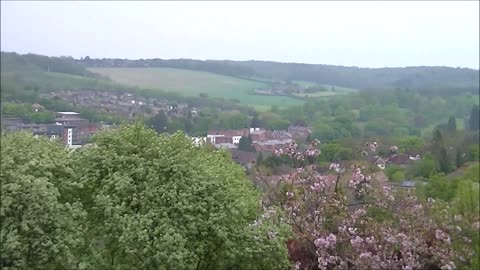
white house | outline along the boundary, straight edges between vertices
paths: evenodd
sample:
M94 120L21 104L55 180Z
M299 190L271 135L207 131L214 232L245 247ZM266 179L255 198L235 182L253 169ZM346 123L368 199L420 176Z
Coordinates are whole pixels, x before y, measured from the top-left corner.
M233 144L239 144L240 140L242 136L232 136L232 140Z
M220 134L217 135L209 134L207 135L207 139L210 143L215 144L216 142L216 138L219 137L223 137L226 135Z

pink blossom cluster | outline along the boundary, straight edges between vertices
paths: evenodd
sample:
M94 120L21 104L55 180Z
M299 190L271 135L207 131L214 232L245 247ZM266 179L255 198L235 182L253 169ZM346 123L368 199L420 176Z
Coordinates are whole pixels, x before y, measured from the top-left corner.
M300 174L294 176L298 181L287 182L287 201L283 196L283 192L278 192L279 200L282 204L285 221L291 225L295 236L292 240L297 244L289 248L290 254L301 254L292 259L295 263L295 269L315 269L310 266L314 265L320 269L424 269L429 267L445 269L452 269L478 255L472 248L472 230L478 232L480 225L478 217L474 222L467 222L465 217L458 214L454 215L446 205L433 199L421 200L411 191L405 191L400 195L388 185L374 187L370 177L364 174L359 166L353 166L351 181L347 183L340 182L341 189L328 189L323 177L299 169ZM345 168L336 163L331 163L329 169L341 174ZM290 145L293 147L282 152L295 156L296 145ZM349 192L345 192L342 186L351 187L354 192L352 197ZM378 147L378 143L374 142L368 146Z
M294 142L290 143L285 149L275 149L274 153L278 156L285 155L286 155L297 161L302 161L307 157L312 157L320 155L321 151L318 148L320 141L318 140L312 140L307 147L304 152L298 151L298 144Z
M354 190L356 198L361 198L367 195L371 188L370 183L371 177L369 176L365 176L361 171L360 167L356 164L353 170L351 181L350 179L348 187L355 189Z
M341 167L340 164L335 163L331 163L329 167L329 170L333 170L338 173L339 172L341 171Z
M326 186L324 182L316 182L312 185L311 186L311 190L316 191L323 191Z
M335 247L336 243L336 236L333 234L329 234L328 236L324 237L317 238L314 242L315 246L325 248L331 248Z
M312 156L317 156L321 153L319 149L307 149L305 152L305 156L309 156L314 157Z
M450 238L450 236L446 233L441 230L442 229L438 229L435 231L435 235L436 239L446 242L448 244L450 244L451 243Z
M355 210L355 212L351 214L352 219L355 220L359 219L360 218L366 214L367 212L362 208Z

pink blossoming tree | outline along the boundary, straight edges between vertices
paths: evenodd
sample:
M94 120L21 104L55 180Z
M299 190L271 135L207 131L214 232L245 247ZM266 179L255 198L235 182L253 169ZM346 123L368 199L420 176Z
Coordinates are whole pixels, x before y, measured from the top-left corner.
M317 149L319 142L314 140L305 151L299 151L297 145L293 143L287 148L276 151L276 155L287 155L294 159L298 174L277 184L275 189L266 196L264 202L266 206L278 205L283 211L282 219L292 227L295 236L287 243L290 258L295 264L295 269L453 269L461 267L474 268L475 258L479 256L478 249L471 244L474 238L478 244L479 217L478 213L469 216L456 214L450 205L430 199L425 200L417 197L414 191L393 189L390 185L377 183L372 176L363 173L360 165L349 166L332 163L329 169L338 176L332 183L327 177L304 169L306 157L321 154ZM351 173L348 183L342 183L341 178ZM368 144L368 148L377 148L378 143Z

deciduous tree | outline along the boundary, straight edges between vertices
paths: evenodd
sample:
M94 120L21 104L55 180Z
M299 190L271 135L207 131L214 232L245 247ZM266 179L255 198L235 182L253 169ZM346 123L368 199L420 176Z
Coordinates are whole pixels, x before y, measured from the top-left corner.
M253 221L260 218L259 194L245 177L244 172L220 151L209 151L203 147L194 146L184 134L160 135L137 124L97 136L95 140L96 147L77 153L76 162L83 187L84 201L95 240L105 244L97 247L97 268L184 269L280 269L288 266L284 230L265 219L257 226L249 226Z
M68 152L62 145L44 138L36 138L26 133L16 133L2 136L1 141L1 209L0 213L1 223L1 255L0 268L5 269L76 269L82 266L88 266L82 253L85 247L84 238L84 212L80 204L76 202L74 196L77 192L78 188L75 181L76 177L68 158Z

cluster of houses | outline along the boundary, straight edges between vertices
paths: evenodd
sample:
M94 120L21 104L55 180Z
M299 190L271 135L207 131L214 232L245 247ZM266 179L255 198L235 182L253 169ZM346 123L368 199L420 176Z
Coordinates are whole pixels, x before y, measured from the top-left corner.
M218 148L231 149L237 149L242 137L250 138L251 146L258 152L267 152L274 153L275 149L284 148L288 146L292 141L305 140L311 132L311 131L308 127L291 126L286 130L276 130L272 131L261 128L246 128L238 130L216 130L208 132L207 137L196 137L192 138L195 143L204 142L212 144Z
M381 169L385 169L387 165L396 165L401 167L405 167L415 161L422 159L418 153L406 153L402 154L398 153L398 146L391 146L389 149L390 153L387 157L383 158L376 154L376 151L379 145L376 141L372 143L366 143L367 151L363 151L362 154L366 159L370 163L376 165Z
M286 130L276 130L272 131L261 128L246 128L238 130L217 130L208 132L207 137L196 137L192 138L194 143L198 143L202 142L211 144L218 148L222 148L231 150L233 160L247 168L254 166L257 157L256 153L238 150L241 138L249 138L253 148L258 152L273 154L276 149L283 149L289 146L292 141L305 141L312 131L307 127L295 126L291 126ZM109 128L109 126L92 123L81 117L79 113L75 112L57 112L54 123L46 124L25 124L21 118L7 117L2 117L2 129L6 131L25 131L30 132L35 136L45 136L51 139L57 139L62 141L64 145L72 149L78 148L87 143L92 135L101 130ZM391 154L384 158L380 157L375 153L379 145L375 142L366 144L367 150L362 153L368 162L377 166L383 170L386 166L394 164L403 167L408 165L421 158L418 154L401 154L397 153L398 148L395 146L390 147ZM337 175L329 173L322 175L316 165L309 165L306 169L311 172L317 177L323 177L328 186L335 182ZM300 172L293 171L287 174L269 176L265 178L266 181L274 184L282 180L287 181L295 179ZM401 187L411 188L415 186L415 181L404 181L397 184ZM382 171L378 172L383 183L387 181ZM38 105L34 110L42 110Z
M24 131L31 132L36 137L45 136L51 139L60 139L68 148L77 148L87 143L92 135L99 131L109 127L89 122L87 119L81 118L79 113L75 112L57 112L54 123L46 124L28 124L24 123L23 119L14 117L2 117L2 129L6 131Z
M81 104L82 106L109 113L125 117L130 119L135 113L140 113L144 115L154 115L161 111L165 111L170 116L183 116L184 113L188 106L189 105L183 103L177 104L170 104L167 100L154 98L146 98L129 93L88 90L77 90L73 91L57 91L41 95L45 98L59 98L71 104ZM191 108L192 113L194 116L197 112L197 108Z
M255 165L258 153L264 153L268 155L274 154L276 149L282 149L288 147L292 141L297 141L306 140L311 133L310 129L306 127L295 126L291 126L286 130L275 130L273 131L262 128L246 128L238 130L215 130L208 132L207 137L193 137L192 140L194 144L207 143L221 149L227 149L231 152L233 161L243 166L244 168L249 169ZM244 151L239 148L241 138L249 138L251 148L255 149L255 152Z

